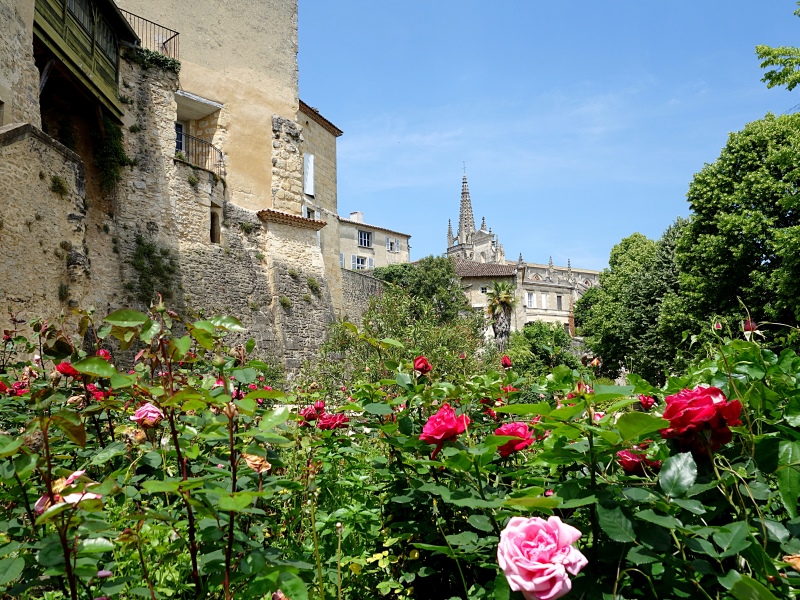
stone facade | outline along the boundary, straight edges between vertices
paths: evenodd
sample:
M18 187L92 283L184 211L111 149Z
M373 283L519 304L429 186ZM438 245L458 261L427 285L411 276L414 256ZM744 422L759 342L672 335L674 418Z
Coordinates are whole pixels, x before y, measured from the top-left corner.
M41 128L41 120L38 106L39 86L39 73L33 61L33 49L31 44L33 25L34 3L27 0L4 0L0 5L0 71L0 126L15 123L29 123Z
M381 227L364 223L362 213L356 212L350 214L350 219L339 218L340 257L340 264L343 268L353 270L368 270L393 264L406 263L410 261L410 235Z
M348 321L360 326L362 321L363 314L369 298L380 295L383 289L382 281L376 279L368 274L357 271L341 269L343 297L343 320Z
M599 285L599 271L573 268L569 260L567 266L555 266L550 258L548 265L525 262L520 253L518 262L506 261L504 251L497 237L486 226L484 218L478 230L475 226L466 175L463 175L458 235L453 236L452 225L448 223L447 242L447 254L455 263L456 272L460 278L470 305L477 310L485 310L488 302L487 292L492 289L494 282L504 282L514 286L516 303L511 322L512 331L521 329L525 324L538 320L561 324L574 336L573 308L575 303L588 288Z

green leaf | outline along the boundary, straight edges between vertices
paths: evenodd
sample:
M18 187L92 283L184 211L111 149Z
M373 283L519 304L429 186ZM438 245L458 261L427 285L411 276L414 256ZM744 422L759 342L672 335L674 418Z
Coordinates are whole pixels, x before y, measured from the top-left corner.
M661 557L646 549L640 546L633 546L628 552L626 556L628 561L638 566L655 562L661 559Z
M566 421L582 413L585 409L585 402L581 401L574 406L565 406L554 410L549 413L549 418L558 419L556 420Z
M254 414L257 406L256 401L250 398L244 398L236 400L235 399L234 403L242 414L250 416Z
M213 333L206 330L206 329L194 326L189 326L188 331L192 338L203 348L209 350L213 349L214 343L214 338Z
M723 558L737 554L750 545L751 541L748 534L748 527L746 523L742 522L734 522L719 528L712 535L714 542L719 546L722 551L720 555Z
M79 415L70 410L62 410L51 416L52 422L63 431L72 442L82 447L86 446L86 431Z
M270 411L264 414L259 423L259 429L266 431L274 428L288 420L290 413L287 407L282 407Z
M148 319L143 325L140 331L140 340L145 343L149 344L153 338L161 332L161 326L160 322Z
M385 338L380 340L384 347L388 346L392 346L401 349L405 349L404 345L398 341L390 338Z
M501 570L497 575L494 581L494 595L493 600L510 600L510 593L511 595L510 587L505 575Z
M465 531L457 534L447 535L446 538L450 545L461 546L473 544L477 543L478 539L478 535L474 532L470 531Z
M707 512L705 508L702 503L696 500L685 499L677 498L673 498L672 503L694 514L699 515L705 514Z
M234 317L230 316L214 316L206 320L211 323L215 328L219 328L230 332L241 333L246 331L246 329L240 321Z
M15 558L6 558L0 561L0 585L5 585L17 579L23 572L25 565L25 560L20 557Z
M631 395L634 391L635 387L631 385L629 386L619 386L613 385L609 386L605 385L596 385L593 387L594 393L594 402L603 402L614 399Z
M507 498L505 501L506 504L519 507L536 508L556 508L560 503L560 499L554 496L548 497L543 496L539 497L527 497Z
M379 415L388 415L393 413L393 409L390 405L382 403L371 403L364 406L364 410L370 414Z
M285 393L279 390L255 390L248 393L244 398L251 399L282 399L286 397Z
M123 455L126 450L126 444L119 441L115 441L107 446L106 448L102 449L93 456L91 460L91 465L99 465L103 464L115 456Z
M236 380L241 383L247 384L254 383L258 377L258 373L255 369L251 368L247 368L243 369L238 369L234 370L232 374Z
M616 426L625 443L635 439L642 435L663 429L669 427L669 421L659 417L645 413L633 411L623 414L617 421Z
M170 341L169 348L169 352L172 357L179 360L185 356L191 346L192 338L190 335L186 335L180 338L175 338Z
M135 382L136 378L131 376L125 375L115 372L111 377L111 388L115 390L131 387Z
M41 547L37 555L37 562L46 567L50 567L62 564L64 563L64 553L60 542L57 537L53 536L45 540L45 545ZM37 524L39 523L39 519L37 519Z
M674 529L682 526L682 523L674 517L670 516L659 515L650 509L638 512L633 515L639 519L659 525L669 529Z
M489 532L493 531L493 527L488 517L484 515L478 515L474 514L469 516L467 520L469 524L480 531Z
M600 526L603 530L612 540L625 543L631 543L636 541L636 538L631 521L627 518L619 507L612 509L607 509L598 504L596 508Z
M107 361L100 357L94 356L83 359L71 365L78 371L78 372L98 377L109 378L117 373L116 369Z
M219 506L220 510L225 511L240 512L250 507L253 501L253 494L246 492L236 492L238 493L221 495L219 499Z
M799 461L800 461L800 442L794 441L782 440L779 445L778 462L779 466L775 473L777 478L779 494L783 504L789 514L793 518L798 518L798 498L800 498L800 469L796 466L788 466Z
M659 475L659 484L662 489L667 495L676 497L681 496L695 483L697 476L697 466L691 454L687 452L678 454L670 457L664 462Z
M21 436L11 440L0 448L0 458L6 458L16 454L17 450L22 446L24 441ZM3 436L4 438L7 436Z
M73 505L68 504L64 502L60 502L51 506L40 515L36 518L36 524L38 525L46 523L51 519L56 516L69 509L73 509Z
M496 407L493 410L498 413L521 415L548 415L551 411L550 405L546 401L541 403L531 404L513 404L504 406Z
M92 538L81 540L78 549L78 554L81 555L91 554L107 552L112 552L114 549L114 543L107 539L102 537L98 537L96 538Z
M104 321L112 325L125 328L138 326L146 323L149 319L147 315L138 311L127 309L122 309L115 311L105 317Z
M278 578L278 586L287 598L294 600L308 600L308 593L305 584L301 578L293 573L287 571L283 571Z
M740 577L733 585L730 589L731 595L738 600L778 600L776 596L771 593L768 589L759 582L746 575L740 575Z

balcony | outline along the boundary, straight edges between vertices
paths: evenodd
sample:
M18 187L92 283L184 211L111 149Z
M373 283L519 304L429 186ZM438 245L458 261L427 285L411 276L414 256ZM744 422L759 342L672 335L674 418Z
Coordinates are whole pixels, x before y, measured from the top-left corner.
M209 142L182 132L176 132L175 158L186 162L192 165L214 173L219 177L225 177L225 168L223 154L221 150Z
M126 18L141 41L141 47L159 53L179 61L179 33L149 20L124 10L120 9L120 11Z

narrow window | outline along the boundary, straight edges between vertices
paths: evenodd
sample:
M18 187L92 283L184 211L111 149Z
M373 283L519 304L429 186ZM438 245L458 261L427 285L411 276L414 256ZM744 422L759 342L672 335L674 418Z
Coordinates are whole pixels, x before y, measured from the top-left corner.
M558 295L557 294L556 299L557 310L559 310L559 311L563 310L562 301L562 296Z
M185 124L182 122L176 121L175 124L176 141L175 142L175 149L176 157L179 153L183 154L185 150Z
M212 205L210 215L210 241L215 244L219 244L221 240L220 224L221 220L221 209Z
M315 196L315 181L314 166L315 158L313 154L304 154L304 188L303 190L306 195Z
M344 268L345 264L344 263L344 253L340 253L340 267L343 268Z
M541 303L541 308L546 310L548 308L547 295L546 293L542 293L541 295L542 305Z
M534 308L534 293L532 292L527 292L527 308Z
M367 267L367 261L366 257L356 256L355 267L356 270L365 270Z
M313 208L305 207L305 217L309 219L314 220L316 219L316 212Z

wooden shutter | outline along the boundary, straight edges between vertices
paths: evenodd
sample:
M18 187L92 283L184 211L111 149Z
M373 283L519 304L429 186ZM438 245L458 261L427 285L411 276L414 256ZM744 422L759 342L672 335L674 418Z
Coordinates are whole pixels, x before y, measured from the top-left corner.
M344 264L344 253L340 253L340 267L342 267L342 269L345 265Z
M390 251L391 239L389 236L386 236L386 250L389 251Z
M369 258L368 259L368 267L370 270L374 268L374 261L372 257L371 257Z
M357 256L354 254L352 254L351 257L351 268L352 270L356 270L357 268Z
M315 196L314 173L314 154L304 154L304 193L310 196Z

